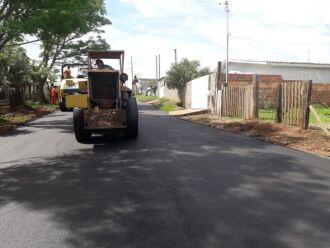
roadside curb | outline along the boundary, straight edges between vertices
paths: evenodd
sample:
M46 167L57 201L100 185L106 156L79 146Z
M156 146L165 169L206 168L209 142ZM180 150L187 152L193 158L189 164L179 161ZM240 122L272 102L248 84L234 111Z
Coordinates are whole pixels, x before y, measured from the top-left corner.
M160 100L154 100L145 102L143 103L152 104L158 102Z
M206 109L198 110L190 110L184 109L182 110L172 111L168 113L168 115L178 117L185 117L189 116L202 114L206 114L210 113L210 110Z

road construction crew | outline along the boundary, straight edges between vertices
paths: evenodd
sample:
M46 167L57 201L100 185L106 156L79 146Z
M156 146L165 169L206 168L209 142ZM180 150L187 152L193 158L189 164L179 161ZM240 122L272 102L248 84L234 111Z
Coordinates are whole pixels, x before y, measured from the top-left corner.
M71 70L70 66L67 66L67 67L64 72L64 78L71 78L72 77L71 74Z
M58 94L57 86L54 86L52 83L51 88L50 94L51 96L51 102L50 100L51 104L57 105L55 104L57 104Z

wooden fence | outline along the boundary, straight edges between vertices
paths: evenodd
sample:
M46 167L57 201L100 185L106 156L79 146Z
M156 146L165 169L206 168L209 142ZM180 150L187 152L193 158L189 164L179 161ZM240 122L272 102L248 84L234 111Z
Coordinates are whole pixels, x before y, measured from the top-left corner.
M294 81L290 82L286 82L278 85L277 90L276 109L277 107L276 116L276 123L282 123L289 124L299 126L303 129L307 129L309 122L309 107L311 100L312 85L312 81Z
M258 98L259 88L259 76L255 74L253 77L252 85L236 86L231 86L223 87L223 89L218 91L216 97L217 99L216 112L222 116L231 116L240 118L249 119L258 118L258 102L259 96Z
M227 116L231 116L241 118L250 119L253 117L252 114L252 101L251 101L253 94L253 89L252 85L248 86L233 86L225 87L223 90L222 97L223 101L222 108L222 115Z
M276 122L294 125L301 127L303 129L307 129L309 124L309 117L310 111L309 107L311 102L312 88L312 81L283 81L281 82L275 82L279 85L274 90L274 94L276 89L276 100L275 104L276 108ZM258 74L254 74L252 84L244 85L228 85L227 87L221 84L216 86L221 88L215 91L214 112L222 116L230 116L247 119L253 119L258 117L260 99L259 94L260 94L259 83L260 79Z
M4 114L9 112L10 108L10 103L9 99L2 99L4 100L0 100L0 114Z

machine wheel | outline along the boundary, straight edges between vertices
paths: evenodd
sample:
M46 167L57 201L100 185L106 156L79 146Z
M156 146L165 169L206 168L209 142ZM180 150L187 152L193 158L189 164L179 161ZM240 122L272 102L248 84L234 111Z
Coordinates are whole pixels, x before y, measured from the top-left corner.
M74 130L76 139L78 142L83 143L89 141L91 137L91 131L85 129L84 126L84 114L82 109L76 108L73 111Z
M135 97L129 97L127 102L126 111L126 120L127 126L125 132L126 137L132 139L136 139L138 136L138 111L136 99Z
M59 102L59 107L62 113L63 112L67 112L68 110L69 109L65 106L65 102L63 100Z

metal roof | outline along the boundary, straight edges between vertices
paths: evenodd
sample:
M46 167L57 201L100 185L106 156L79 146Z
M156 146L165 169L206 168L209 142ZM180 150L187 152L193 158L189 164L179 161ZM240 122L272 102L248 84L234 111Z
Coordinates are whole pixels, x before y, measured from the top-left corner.
M265 61L266 63L281 64L291 64L296 65L294 64L299 65L315 65L326 66L330 66L330 64L326 63L322 63L308 62L296 62L280 61Z
M272 64L285 65L290 66L290 65L294 66L296 65L300 66L304 66L323 67L330 67L330 63L324 63L306 62L282 61L267 61L249 60L241 60L231 59L233 60L229 60L229 63L242 63L261 64Z
M88 57L91 59L120 59L123 54L124 56L124 51L122 50L111 50L107 51L97 50L89 50L88 53Z

